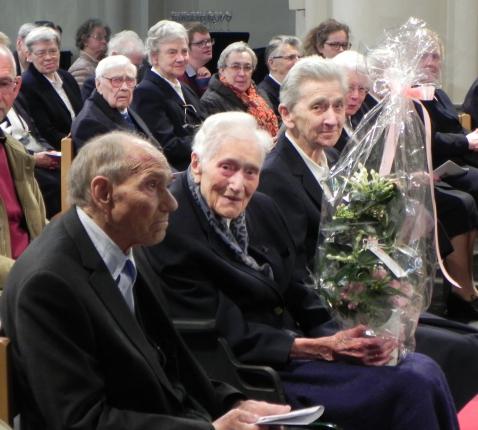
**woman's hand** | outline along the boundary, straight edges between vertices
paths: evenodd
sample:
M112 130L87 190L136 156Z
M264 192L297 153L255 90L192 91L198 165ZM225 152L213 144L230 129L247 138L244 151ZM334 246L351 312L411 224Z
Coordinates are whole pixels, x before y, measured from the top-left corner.
M366 326L360 325L351 329L339 331L334 335L315 339L301 338L296 339L291 349L291 358L311 358L320 359L328 361L334 361L342 359L351 359L367 365L381 366L389 362L393 351L397 346L397 342L395 339L380 337L365 337Z

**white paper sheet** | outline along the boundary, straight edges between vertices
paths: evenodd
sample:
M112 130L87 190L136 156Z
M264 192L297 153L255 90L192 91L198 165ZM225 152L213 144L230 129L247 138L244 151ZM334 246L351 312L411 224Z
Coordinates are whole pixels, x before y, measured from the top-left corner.
M293 411L289 413L285 414L274 415L261 417L256 423L257 424L291 425L306 425L311 423L315 421L323 414L324 410L324 406L320 405L312 407Z

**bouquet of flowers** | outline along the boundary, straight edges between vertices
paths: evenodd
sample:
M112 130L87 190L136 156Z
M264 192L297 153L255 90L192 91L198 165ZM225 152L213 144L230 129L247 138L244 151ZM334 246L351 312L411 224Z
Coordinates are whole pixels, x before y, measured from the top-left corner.
M384 42L365 57L373 66L373 84L381 91L379 104L364 117L328 178L322 183L324 198L316 265L316 287L340 325L345 328L360 324L368 325L370 334L395 337L398 342L394 364L409 351L414 351L414 334L420 312L429 305L436 261L431 186L428 177L428 165L425 147L425 131L412 100L407 95L407 90L416 77L417 65L423 50L427 50L427 41L423 31L425 23L412 17L404 26L388 34Z

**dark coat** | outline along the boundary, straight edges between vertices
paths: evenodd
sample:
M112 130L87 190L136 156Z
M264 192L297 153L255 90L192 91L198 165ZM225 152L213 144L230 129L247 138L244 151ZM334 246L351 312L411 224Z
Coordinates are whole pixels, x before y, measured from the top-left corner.
M130 311L103 261L90 240L73 207L68 213L48 225L38 240L33 243L15 264L0 303L5 333L12 341L12 358L23 429L32 430L47 430L73 428L89 429L142 430L146 429L205 430L213 429L209 421L223 414L234 402L243 397L235 390L224 384L211 382L193 358L162 309L162 298L157 284L152 285L148 267L138 264L138 277L135 287L135 300L136 318ZM188 407L197 411L194 420Z
M196 127L200 125L204 118L198 97L187 85L181 85L186 104L191 106L186 108L183 101L167 81L149 69L144 78L136 88L131 106L144 121L158 142L162 145L166 157L171 165L178 170L185 170L190 163L191 143Z
M214 74L211 78L208 88L201 98L201 105L208 116L217 113L229 111L240 111L247 112L247 106L236 96L232 90L224 85L220 80L218 74Z
M471 117L472 124L471 125L473 129L478 127L478 79L476 79L471 86L466 95L465 99L463 103L463 108L464 112L469 113Z
M21 92L27 104L32 117L42 137L48 141L55 149L60 150L61 144L61 139L68 135L70 132L72 120L70 113L62 100L46 77L42 74L31 64L29 68L22 74L22 81ZM82 100L80 90L74 78L65 70L59 69L57 71L63 82L63 88L69 99L75 113L78 114L82 106Z
M311 172L304 162L300 155L283 133L280 137L277 144L266 159L261 175L259 190L272 197L285 217L287 225L292 234L298 251L298 255L305 259L302 264L313 269L313 259L315 254L318 236L322 202L322 190ZM336 151L332 148L325 151L330 166L335 163L338 157Z
M209 225L204 215L195 202L187 185L186 173L182 173L171 186L171 191L178 202L179 209L171 214L166 238L163 242L153 247L145 249L146 265L150 264L165 283L164 291L168 301L171 315L186 318L216 318L218 329L227 339L240 361L267 364L280 367L288 363L290 348L296 334L313 332L322 322L329 319L315 292L296 278L294 245L282 216L271 198L256 192L246 208L246 222L249 235L249 253L260 264L269 263L274 273L274 280L239 261Z
M110 107L106 100L95 90L86 101L82 109L78 115L74 120L72 126L72 137L76 153L85 144L85 142L95 136L112 131L133 131L142 135L157 147L160 148L160 144L156 140L147 126L137 113L133 109L128 108L129 115L135 127L135 130L131 130L119 111Z
M280 115L278 111L278 107L280 103L280 85L273 79L268 74L257 86L259 92L269 104L278 118L281 119Z

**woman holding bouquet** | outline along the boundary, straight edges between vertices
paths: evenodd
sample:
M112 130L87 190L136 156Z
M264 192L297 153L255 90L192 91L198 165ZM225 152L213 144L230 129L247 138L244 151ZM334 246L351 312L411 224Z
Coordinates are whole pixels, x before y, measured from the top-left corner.
M195 136L190 169L178 175L170 190L178 201L179 209L171 216L166 239L161 245L145 249L138 264L149 264L165 282L165 292L173 318L215 318L218 332L227 339L239 359L246 363L267 364L279 370L289 402L296 407L320 403L325 405L325 418L346 428L363 429L379 428L398 429L457 429L453 403L447 384L441 371L433 360L420 354L410 354L397 366L385 366L396 344L392 339L365 337L365 327L359 326L322 337L322 325L329 318L315 292L304 285L301 270L296 271L296 250L285 221L272 199L256 191L260 172L267 150L272 144L271 138L258 127L253 117L245 113L231 112L210 116ZM328 106L331 117L336 117L336 129L343 123L342 81L334 67L312 60L313 69L324 66L323 72L334 78L326 85L309 89Z

